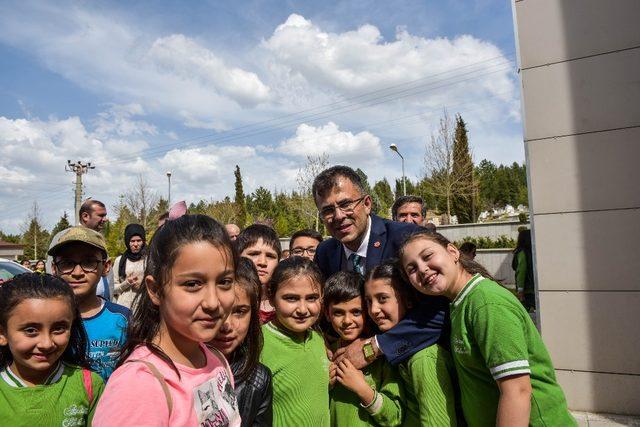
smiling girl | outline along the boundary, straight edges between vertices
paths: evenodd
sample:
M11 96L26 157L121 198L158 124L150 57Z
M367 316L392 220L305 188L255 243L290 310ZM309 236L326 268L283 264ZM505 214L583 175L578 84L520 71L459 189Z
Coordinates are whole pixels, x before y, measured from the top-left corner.
M129 324L126 343L119 360L119 367L110 378L94 419L94 426L182 425L195 426L239 426L240 422L230 369L224 357L216 351L210 351L202 344L212 340L230 313L235 298L234 285L237 255L223 227L213 219L202 215L185 215L175 220L169 221L155 234L149 249L144 286Z
M261 285L258 274L251 260L240 257L236 271L236 282L234 286L236 298L230 315L214 339L208 345L215 347L222 352L230 363L235 379L235 391L242 420L242 426L272 426L272 396L271 373L265 366L258 362L259 356L263 346L263 338L260 326L259 310L261 290Z
M312 329L321 312L322 283L321 274L318 268L310 259L295 256L282 261L276 268L268 288L269 299L275 310L275 319L262 326L264 337L264 347L260 360L271 370L273 377L273 426L329 426L329 361L327 357L323 338L318 332Z
M88 370L89 363L86 357L87 338L72 290L64 281L48 274L27 273L15 277L0 287L0 419L4 425L18 426L53 425L68 425L81 426L90 425L98 399L105 385L99 375Z
M399 253L403 270L412 286L420 292L429 295L444 295L451 301L451 349L460 384L462 407L467 423L471 426L506 426L577 425L567 409L565 397L556 380L552 363L540 336L530 317L514 295L494 281L481 265L461 255L458 249L439 233L419 232L410 236L401 247Z

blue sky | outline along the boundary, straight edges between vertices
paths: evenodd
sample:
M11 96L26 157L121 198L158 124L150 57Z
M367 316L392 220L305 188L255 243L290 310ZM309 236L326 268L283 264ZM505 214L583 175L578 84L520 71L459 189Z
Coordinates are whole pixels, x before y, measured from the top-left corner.
M67 159L91 161L98 167L85 177L85 194L103 200L111 208L141 175L159 195L166 195L166 170L172 170L172 200L220 199L233 193L233 166L240 164L248 192L261 185L273 190L290 190L296 188L296 176L307 155L327 154L331 163L363 168L372 180L399 177L399 159L386 147L396 142L406 159L407 175L416 180L424 171L425 144L434 131L445 106L452 116L459 112L467 122L474 158L506 163L524 160L511 8L510 1L472 1L397 1L97 2L4 2L0 23L0 149L0 231L17 232L34 200L38 200L45 225L52 227L64 210L73 213L72 175L63 171Z

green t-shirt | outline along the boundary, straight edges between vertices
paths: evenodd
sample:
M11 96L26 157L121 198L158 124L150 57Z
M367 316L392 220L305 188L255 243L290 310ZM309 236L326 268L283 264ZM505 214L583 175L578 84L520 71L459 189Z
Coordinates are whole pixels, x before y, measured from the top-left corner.
M0 371L0 419L3 425L15 427L24 426L85 426L90 425L99 398L104 388L104 382L98 374L91 372L93 398L90 403L83 379L82 369L77 367L59 363L44 384L35 386L26 386L8 367Z
M404 426L432 426L437 427L458 425L456 410L455 373L452 358L449 352L439 345L435 344L425 348L414 355L408 360L399 365L400 373L406 394L405 406L406 410L406 416Z
M330 393L331 426L341 427L374 426L398 426L403 425L402 421L403 417L402 404L404 393L400 384L398 370L383 359L378 359L362 370L366 381L377 392L379 397L367 408L363 408L357 394L336 382Z
M294 427L305 426L329 427L329 364L323 338L318 332L309 330L304 339L300 339L270 322L262 326L264 346L259 360L272 371L273 397L273 427L288 426Z
M565 397L556 380L553 366L546 348L529 315L513 294L498 284L479 275L475 275L465 286L450 306L451 320L451 347L460 385L463 412L469 426L495 426L500 393L496 380L524 373L530 376L532 388L530 426L564 426L577 425L568 410Z

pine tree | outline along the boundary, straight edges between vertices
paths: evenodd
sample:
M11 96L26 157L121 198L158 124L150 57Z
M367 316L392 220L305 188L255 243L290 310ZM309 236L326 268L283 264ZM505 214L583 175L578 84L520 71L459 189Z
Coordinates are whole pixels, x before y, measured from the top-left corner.
M459 223L465 223L474 222L476 218L476 209L474 173L472 158L469 150L468 133L465 122L459 113L456 118L453 147L453 158L452 173L455 178L454 185L452 191L452 211L457 217Z
M243 188L242 178L240 169L237 164L234 172L235 180L235 196L234 200L236 207L237 216L236 219L236 223L240 228L244 228L246 221L247 213L245 201L245 196Z
M69 222L68 214L65 210L64 212L57 224L54 226L51 232L51 236L53 237L54 236L59 232L68 228L72 226Z
M383 217L390 218L391 214L391 207L394 201L394 196L389 183L385 177L384 179L375 183L373 190L379 204L378 214Z

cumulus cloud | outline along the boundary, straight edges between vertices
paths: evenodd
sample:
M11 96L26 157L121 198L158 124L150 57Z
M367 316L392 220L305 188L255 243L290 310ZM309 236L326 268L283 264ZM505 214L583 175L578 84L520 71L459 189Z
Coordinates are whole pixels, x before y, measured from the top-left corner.
M470 85L458 82L463 89L477 93L481 91L491 93L505 100L512 99L514 92L514 84L510 75L509 62L495 45L468 35L461 35L452 39L442 37L430 39L412 35L405 27L398 27L394 41L385 41L378 28L372 25L364 25L354 30L341 33L326 32L309 20L297 14L291 14L285 22L277 27L271 37L264 41L264 46L276 56L281 63L305 78L308 82L330 88L340 93L352 94L375 90L434 76L433 81L452 84L454 75L461 81L471 70L477 75L486 75ZM496 73L486 74L497 69ZM424 99L426 94L417 99ZM413 88L417 91L424 88Z
M76 4L60 7L56 5L24 3L0 15L0 41L29 51L37 56L47 67L79 85L101 94L143 105L147 109L169 116L187 117L209 123L221 123L243 109L254 107L268 100L270 95L268 86L263 83L256 73L228 64L217 54L193 39L181 34L165 35L150 35L116 16L94 13Z
M323 126L316 127L306 124L299 125L294 136L281 142L278 148L279 152L294 156L304 157L321 155L327 153L334 161L345 161L366 158L370 160L376 160L383 156L380 139L371 133L366 131L355 134L348 131L341 131L336 123L330 122Z

